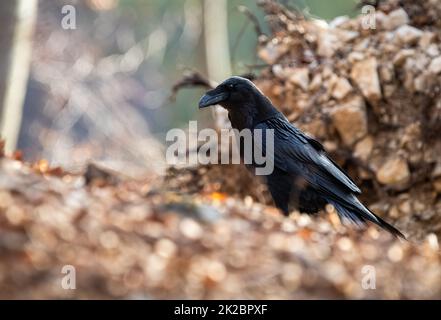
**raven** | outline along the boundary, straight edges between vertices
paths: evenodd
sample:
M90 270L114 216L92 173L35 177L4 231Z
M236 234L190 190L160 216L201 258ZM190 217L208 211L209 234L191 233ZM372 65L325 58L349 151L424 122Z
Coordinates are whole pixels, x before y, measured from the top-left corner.
M202 96L199 102L199 109L214 105L220 105L228 111L228 117L233 128L240 130L247 129L252 130L257 129L266 130L273 129L274 137L274 169L271 174L265 176L266 182L275 204L287 216L292 206L308 214L315 213L329 204L335 208L343 222L350 222L360 226L365 226L367 221L373 222L398 237L405 238L401 232L376 215L362 204L356 197L361 191L350 177L329 157L321 143L307 135L288 121L283 114L276 109L268 98L249 80L241 77L234 76L229 78ZM265 153L266 142L262 141L261 147Z

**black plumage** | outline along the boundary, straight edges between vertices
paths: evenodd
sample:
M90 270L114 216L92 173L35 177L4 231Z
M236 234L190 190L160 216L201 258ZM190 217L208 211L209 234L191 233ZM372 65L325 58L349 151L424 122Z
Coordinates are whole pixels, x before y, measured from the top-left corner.
M199 103L200 108L218 104L226 108L233 128L240 130L245 129L251 129L274 130L274 171L265 177L270 192L276 205L286 216L292 208L296 208L305 213L315 213L329 204L333 205L342 220L351 222L360 226L365 225L367 221L375 223L393 234L404 238L401 232L377 216L362 204L355 195L362 193L352 179L329 157L321 144L316 140L305 134L293 125L274 107L269 99L249 80L239 77L231 77L212 90L208 91L201 99ZM266 140L261 145L262 151L266 153Z

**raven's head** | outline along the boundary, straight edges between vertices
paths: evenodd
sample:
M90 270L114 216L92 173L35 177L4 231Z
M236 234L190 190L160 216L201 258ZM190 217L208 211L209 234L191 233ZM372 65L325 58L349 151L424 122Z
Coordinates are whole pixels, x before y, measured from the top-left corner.
M234 76L226 80L213 89L207 92L199 101L199 108L204 108L209 106L218 104L227 109L232 126L237 129L250 128L261 121L268 119L278 113L278 112L271 102L250 80L240 77Z
M220 105L230 111L239 108L251 105L257 105L259 100L265 97L261 91L248 79L236 76L233 76L224 81L215 88L207 92L199 101L199 108L203 108L215 105Z

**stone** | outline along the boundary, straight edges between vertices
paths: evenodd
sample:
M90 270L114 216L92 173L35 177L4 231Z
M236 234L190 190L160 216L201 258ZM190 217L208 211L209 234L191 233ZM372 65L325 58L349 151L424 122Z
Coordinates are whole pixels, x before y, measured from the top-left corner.
M393 60L393 64L396 66L402 66L405 62L407 58L414 56L415 52L415 50L411 49L402 49L394 56Z
M426 51L427 55L433 58L434 58L440 55L440 52L438 46L435 44L431 44L427 47Z
M376 11L375 14L375 28L378 29L385 29L384 24L385 26L385 20L389 19L388 18L386 14L381 11Z
M318 55L325 57L332 57L336 51L343 47L346 43L358 38L360 36L359 32L351 30L347 30L335 28L319 28L317 35L317 51Z
M329 23L329 26L332 28L337 28L341 26L345 23L349 21L351 19L347 16L339 16L335 18Z
M395 156L386 160L386 161L379 169L376 174L376 178L381 184L394 186L399 185L406 184L410 178L410 174L407 162L399 156Z
M389 210L389 216L394 219L397 219L400 215L400 213L397 207L397 206L393 205L395 206L392 206Z
M374 139L369 135L356 143L354 150L354 156L364 161L368 159L372 152L374 144Z
M392 81L394 77L394 72L393 67L392 65L388 63L389 64L383 64L379 69L380 78L382 83L386 82L387 83Z
M303 131L312 136L316 138L322 138L327 135L326 134L326 124L321 119L317 118L307 123L305 123L300 126Z
M440 177L441 179L441 161L438 161L435 166L433 170L431 175L433 178L437 178Z
M438 57L432 60L429 66L429 72L434 73L432 74L437 74L441 73L441 56L438 56Z
M259 58L270 65L272 65L278 61L280 57L286 53L289 49L289 44L285 42L276 41L273 39L274 40L268 42L265 46L261 47L258 51L258 54Z
M424 31L423 34L420 39L418 44L419 46L420 47L425 48L429 46L436 38L436 34L433 32L428 31Z
M352 97L345 103L335 108L331 112L331 116L333 123L345 145L351 146L355 142L367 134L367 118L364 100L359 96L357 95Z
M313 91L318 90L321 86L323 81L322 76L320 73L317 73L312 79L309 86L309 90Z
M354 31L342 30L340 29L336 31L337 36L341 41L345 42L349 42L359 37L360 36L359 32Z
M351 63L355 63L356 61L360 61L364 59L365 57L363 53L356 51L352 51L354 52L349 53L348 57L348 61Z
M318 45L317 48L317 53L321 56L328 57L332 57L337 49L341 47L342 44L336 33L328 30L329 29L322 29L322 30L319 34L317 40Z
M423 34L424 33L420 30L414 27L408 25L404 25L400 27L395 31L395 35L397 39L397 40L404 44L413 44L418 41Z
M380 99L381 99L381 91L379 78L377 68L377 61L375 57L372 57L365 60L359 61L354 64L351 71L351 77L354 83L356 83L365 98L371 102L374 103Z
M308 68L304 67L302 68L298 68L292 69L291 73L288 78L289 82L296 85L306 91L309 85L309 72Z
M414 84L413 84L415 91L420 92L425 92L428 87L427 85L427 81L428 77L426 74L427 73L423 73L419 75L414 79Z
M272 67L272 71L274 75L278 78L282 80L286 80L287 76L287 74L286 69L285 69L279 64L274 64Z
M304 67L300 68L287 67L283 67L279 64L272 65L272 71L275 76L280 79L286 81L299 87L303 89L303 90L307 90L309 85L309 72L308 68Z
M354 51L362 52L366 52L370 47L371 43L371 40L368 38L364 38L364 39L356 43L353 48Z
M441 194L441 178L438 178L434 180L433 183L434 190L439 194Z
M387 84L383 86L384 97L385 96L387 98L391 97L395 92L397 88L396 87L394 84Z
M411 213L412 212L412 208L410 200L407 200L407 199L403 201L399 204L399 209L402 213L407 215Z
M346 97L353 89L351 85L347 79L342 77L338 77L335 82L332 89L332 96L337 99L340 100Z
M391 12L384 18L383 17L382 25L384 29L389 30L393 30L403 25L405 25L409 22L409 18L407 13L406 12L402 7L398 9Z

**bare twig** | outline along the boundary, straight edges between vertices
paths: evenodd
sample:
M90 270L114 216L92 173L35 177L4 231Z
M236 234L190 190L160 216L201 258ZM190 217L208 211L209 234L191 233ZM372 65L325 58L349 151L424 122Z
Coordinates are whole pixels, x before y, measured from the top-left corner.
M254 28L255 31L258 37L265 34L261 28L257 17L245 6L242 5L238 7L238 11L245 15L251 22L253 24Z
M216 83L210 80L197 71L187 70L189 71L184 72L183 77L173 84L170 100L174 101L179 90L183 88L203 87L209 89L216 87Z

